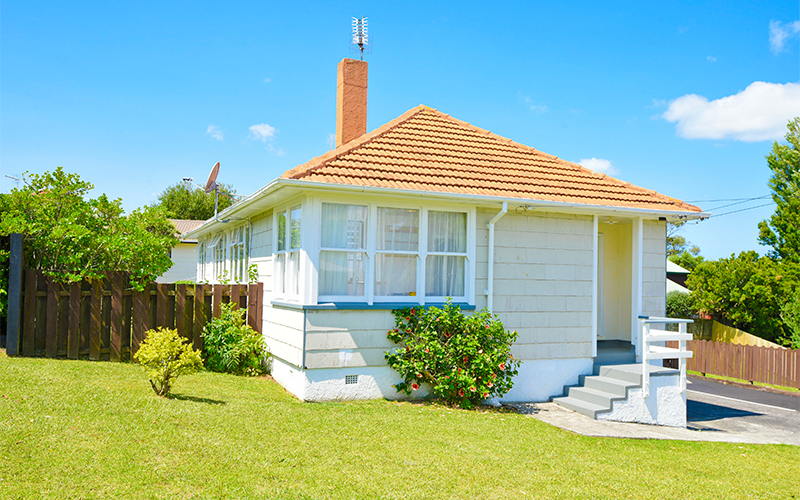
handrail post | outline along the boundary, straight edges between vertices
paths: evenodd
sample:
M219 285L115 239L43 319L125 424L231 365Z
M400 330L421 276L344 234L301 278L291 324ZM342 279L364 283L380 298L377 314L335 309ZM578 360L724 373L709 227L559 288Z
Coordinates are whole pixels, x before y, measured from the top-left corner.
M681 393L685 393L687 389L686 372L686 358L680 356L679 360L680 378L680 387ZM679 334L687 334L687 323L679 323ZM681 352L686 351L686 340L679 340L679 349Z
M641 352L643 375L642 373L643 395L646 399L649 395L649 384L648 355L649 349L648 345L650 329L650 324L640 319L641 327L641 343L642 347Z

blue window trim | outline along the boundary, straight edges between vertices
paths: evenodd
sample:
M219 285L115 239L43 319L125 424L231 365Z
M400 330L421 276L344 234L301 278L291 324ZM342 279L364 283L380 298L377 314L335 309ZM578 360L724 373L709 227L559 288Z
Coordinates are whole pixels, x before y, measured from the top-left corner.
M277 300L273 300L270 304L274 307L299 310L389 310L400 309L406 307L422 307L426 308L433 307L442 307L446 304L444 302L432 303L427 303L421 306L417 303L399 302L401 303L375 303L371 305L362 302L346 303L348 302L327 303L312 305L305 305ZM465 303L452 303L463 310L475 310L476 306Z

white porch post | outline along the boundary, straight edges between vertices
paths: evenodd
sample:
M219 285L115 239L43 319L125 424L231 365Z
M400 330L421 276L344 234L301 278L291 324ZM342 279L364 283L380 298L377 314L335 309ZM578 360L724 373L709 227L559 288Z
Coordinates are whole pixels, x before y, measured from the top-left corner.
M643 218L638 218L633 221L632 228L632 255L631 312L631 340L635 348L637 362L642 362L641 339L639 317L642 313L642 291L643 269Z
M597 357L598 314L598 258L598 215L593 215L593 260L592 283L592 356L593 358Z

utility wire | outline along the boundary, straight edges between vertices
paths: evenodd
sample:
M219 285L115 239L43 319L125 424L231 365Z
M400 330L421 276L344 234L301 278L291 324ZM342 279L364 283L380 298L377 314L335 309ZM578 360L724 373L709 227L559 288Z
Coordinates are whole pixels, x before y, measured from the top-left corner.
M707 210L711 211L715 210L745 203L752 201L758 200L765 199L771 196L772 195L765 195L760 197L754 198L745 199L741 201L736 201L736 202L712 208Z
M771 202L766 204L765 204L747 208L731 211L719 214L713 214L709 217L720 217L720 216L732 214L741 212L755 209L769 206L775 204L775 202Z
M684 200L685 202L690 203L711 203L720 202L737 201L750 200L759 199L757 198L738 198L734 199L723 199L701 200Z

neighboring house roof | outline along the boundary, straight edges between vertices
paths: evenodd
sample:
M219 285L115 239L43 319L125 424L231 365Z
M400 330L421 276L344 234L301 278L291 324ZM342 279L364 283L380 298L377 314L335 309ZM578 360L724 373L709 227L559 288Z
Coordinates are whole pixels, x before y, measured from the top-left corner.
M684 274L689 275L690 271L680 266L668 259L667 260L667 264L666 271L667 273Z
M678 291L689 294L691 290L667 278L666 283L666 289L667 293L674 291Z
M322 183L378 187L445 193L478 195L619 207L638 208L662 211L701 212L700 208L588 169L502 137L425 106L418 106L375 130L283 174L282 178Z
M184 239L183 235L192 230L202 225L206 221L200 220L172 219L167 219L172 222L179 234L179 239L184 243L197 243L197 239Z

